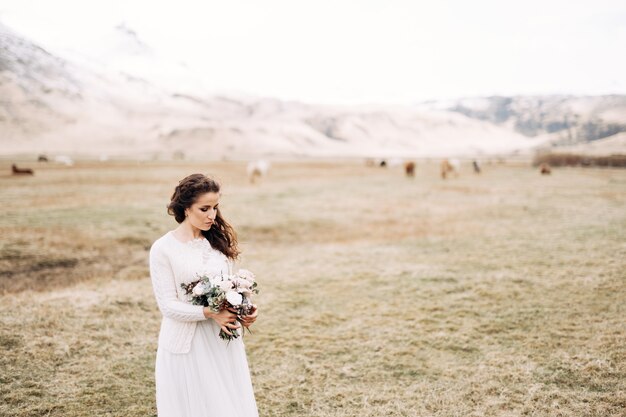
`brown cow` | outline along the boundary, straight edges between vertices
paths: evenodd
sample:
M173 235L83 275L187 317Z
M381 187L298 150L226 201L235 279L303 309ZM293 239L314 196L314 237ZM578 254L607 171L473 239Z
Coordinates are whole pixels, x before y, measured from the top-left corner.
M415 175L415 163L413 162L406 162L404 165L405 173L407 177L414 177Z
M540 173L543 175L549 175L551 174L551 170L550 166L546 163L542 163L540 166Z
M34 175L34 173L32 169L26 168L24 169L18 168L16 164L12 164L12 174L15 175Z

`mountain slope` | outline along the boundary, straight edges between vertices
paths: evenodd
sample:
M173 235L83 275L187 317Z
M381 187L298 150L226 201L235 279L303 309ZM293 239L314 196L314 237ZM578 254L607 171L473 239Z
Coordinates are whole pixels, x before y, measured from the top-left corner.
M2 124L4 135L20 135L29 136L40 132L55 123L70 123L73 118L68 114L63 114L56 109L56 105L60 101L71 103L81 100L81 86L64 60L54 56L36 45L20 37L7 28L0 24L0 100L0 120Z
M164 136L163 140L169 143L185 143L191 145L202 140L215 144L226 143L229 150L235 153L249 153L310 156L412 156L416 157L487 154L525 150L532 146L533 142L516 133L488 123L473 120L464 116L448 112L425 111L409 107L402 108L381 106L348 107L315 106L267 99L240 102L247 112L227 114L218 119L207 120L204 128L178 129Z
M587 142L605 138L626 131L626 96L611 95L587 97L555 96L494 97L475 99L464 99L448 104L447 109L463 114L469 117L507 127L529 137L542 137L557 145L568 145Z

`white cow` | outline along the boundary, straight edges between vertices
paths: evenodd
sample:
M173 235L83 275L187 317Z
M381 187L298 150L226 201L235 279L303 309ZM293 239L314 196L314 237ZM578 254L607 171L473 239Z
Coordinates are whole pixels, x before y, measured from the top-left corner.
M443 159L440 164L440 171L442 179L446 179L449 175L453 175L458 178L460 167L460 161L457 159Z
M66 155L59 155L54 158L54 162L68 166L72 166L75 164L74 163L73 159Z
M248 163L247 168L247 172L248 178L251 183L255 183L257 179L259 179L266 176L268 172L270 167L270 162L263 160L255 160L257 161L252 161Z

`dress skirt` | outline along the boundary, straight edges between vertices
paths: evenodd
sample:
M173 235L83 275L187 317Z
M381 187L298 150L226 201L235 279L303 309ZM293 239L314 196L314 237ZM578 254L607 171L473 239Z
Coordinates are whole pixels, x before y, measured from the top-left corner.
M159 417L259 417L255 400L242 336L229 342L221 339L218 335L220 328L214 320L206 320L197 323L189 352L184 354L172 353L160 347L157 351L155 371L157 408Z

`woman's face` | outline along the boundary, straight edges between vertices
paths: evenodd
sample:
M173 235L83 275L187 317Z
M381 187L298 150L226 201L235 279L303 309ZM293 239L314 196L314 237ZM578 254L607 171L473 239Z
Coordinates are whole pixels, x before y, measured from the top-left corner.
M209 230L213 224L215 220L220 197L219 193L212 192L208 192L200 195L197 199L196 202L186 209L186 220L195 228L205 231Z

